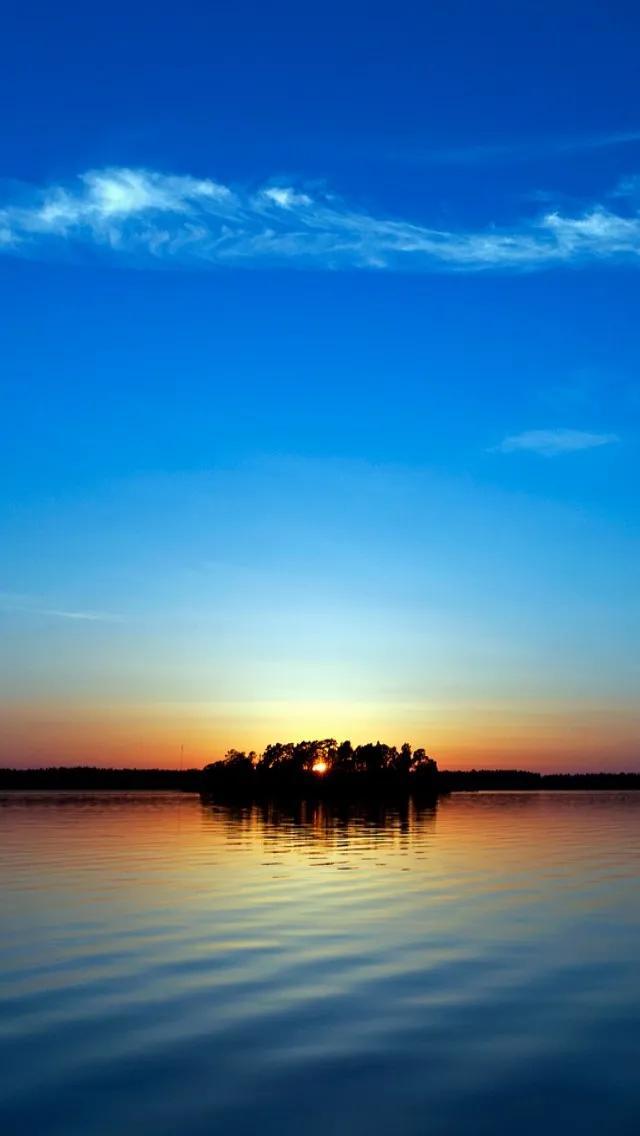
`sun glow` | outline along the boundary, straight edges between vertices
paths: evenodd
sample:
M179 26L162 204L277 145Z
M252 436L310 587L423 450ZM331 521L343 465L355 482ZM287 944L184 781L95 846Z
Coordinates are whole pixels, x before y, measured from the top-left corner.
M317 774L322 775L326 773L328 769L328 763L323 760L319 760L314 763L312 767L312 771Z

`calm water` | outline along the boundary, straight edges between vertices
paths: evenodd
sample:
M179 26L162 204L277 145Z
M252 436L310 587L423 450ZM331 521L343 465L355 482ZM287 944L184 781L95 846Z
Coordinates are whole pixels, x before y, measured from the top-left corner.
M420 1134L637 1133L640 1128L640 794L456 795L430 810L333 812L325 806L298 812L207 807L196 798L164 794L0 796L0 879L3 901L0 979L0 1130L4 1133L73 1136L193 1134Z

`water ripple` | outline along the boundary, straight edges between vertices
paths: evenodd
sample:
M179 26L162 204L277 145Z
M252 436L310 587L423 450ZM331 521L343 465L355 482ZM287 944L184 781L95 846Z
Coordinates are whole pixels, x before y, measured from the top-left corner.
M481 1136L536 1132L636 1133L640 1101L636 1068L640 1002L640 798L630 794L459 794L432 808L332 810L325 805L231 809L175 794L66 794L0 795L0 880L4 901L0 964L0 1108L3 1132L49 1136L167 1136L221 1132L298 1134Z

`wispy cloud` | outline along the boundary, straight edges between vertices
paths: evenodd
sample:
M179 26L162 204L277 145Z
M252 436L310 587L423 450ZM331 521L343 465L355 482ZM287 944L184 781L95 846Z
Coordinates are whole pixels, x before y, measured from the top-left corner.
M117 623L123 622L123 617L117 614L93 611L83 611L52 609L40 609L37 613L41 615L54 617L68 620L79 621Z
M482 231L444 230L399 219L380 217L353 207L331 193L313 193L291 186L270 184L254 190L232 188L212 180L139 169L112 168L84 173L70 186L55 186L27 193L22 200L7 202L0 210L0 250L30 257L54 257L65 251L100 250L129 264L286 265L325 269L370 268L417 271L461 271L533 269L551 266L623 260L640 265L640 212L625 198L627 212L592 203L576 216L552 209L514 225L500 226L495 220Z
M618 435L610 433L598 433L558 428L560 429L532 430L514 435L507 436L498 446L494 447L494 452L509 454L520 452L530 452L545 457L551 457L599 447L619 441Z
M119 614L87 610L75 610L46 607L35 597L19 593L7 592L0 592L0 610L9 613L18 613L76 621L119 623L123 622L123 617Z
M490 142L475 143L465 146L424 149L417 149L397 155L423 165L473 165L535 161L543 159L632 145L640 142L640 130L631 130L598 134L557 137L545 137L494 143Z

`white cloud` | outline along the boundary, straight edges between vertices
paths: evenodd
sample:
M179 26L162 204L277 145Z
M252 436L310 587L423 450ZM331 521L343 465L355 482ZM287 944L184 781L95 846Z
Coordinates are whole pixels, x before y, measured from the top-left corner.
M30 193L26 202L7 202L0 211L0 251L52 258L62 249L103 248L107 254L143 263L187 263L253 265L264 263L329 269L364 268L416 271L530 270L547 266L621 260L640 263L640 213L611 211L597 204L572 217L555 210L510 226L491 225L475 231L437 229L400 219L380 217L352 207L333 195L319 192L313 195L291 186L270 185L254 190L233 189L210 179L123 168L86 171L70 186L54 186Z
M191 213L200 203L224 213L231 203L232 196L228 188L211 181L182 176L168 176L148 171L115 168L84 173L79 179L80 187L74 191L61 187L48 188L30 207L6 208L4 218L16 233L22 230L22 236L68 236L80 241L100 238L108 234L111 244L113 234L132 220L140 223L146 215L161 216L177 216Z
M567 257L581 253L607 256L629 254L637 257L640 253L640 216L624 217L609 212L601 208L596 208L582 217L576 218L563 217L554 212L545 216L541 223L544 228L553 233Z
M508 454L519 452L530 452L545 457L551 457L594 448L617 442L618 438L615 434L595 433L576 430L558 428L560 429L532 430L506 437L493 451Z
M264 197L282 207L283 208L291 208L297 206L306 206L312 204L312 199L306 194L302 193L298 193L290 187L269 187L263 191Z

